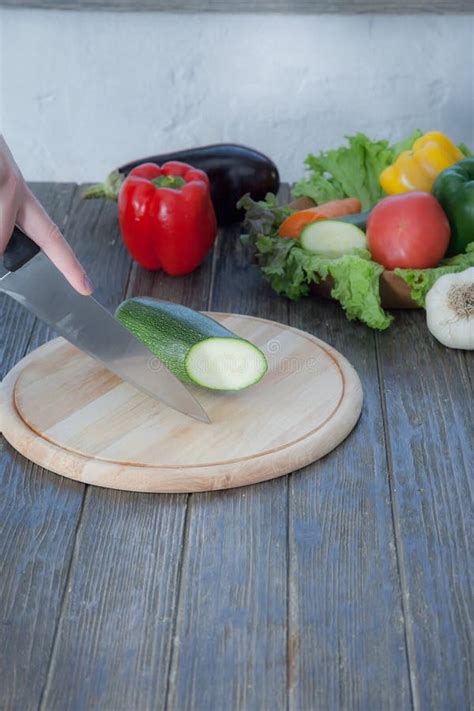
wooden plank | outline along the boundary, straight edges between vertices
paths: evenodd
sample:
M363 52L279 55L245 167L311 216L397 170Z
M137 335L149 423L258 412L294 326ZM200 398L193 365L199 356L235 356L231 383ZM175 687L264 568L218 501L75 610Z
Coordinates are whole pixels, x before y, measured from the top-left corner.
M137 709L162 708L168 665L173 609L177 585L186 497L133 494L89 487L87 495L51 668L42 708L50 711L68 708Z
M364 389L364 407L359 424L346 441L324 459L291 476L289 523L290 567L289 628L290 708L294 710L340 708L404 709L410 707L410 688L399 580L395 550L374 337L370 330L359 324L348 322L338 303L310 297L290 306L290 324L307 330L331 344L347 357L357 370Z
M259 485L212 494L194 494L190 505L177 624L173 639L173 653L167 707L171 709L286 709L286 649L287 495L286 478Z
M414 702L416 708L465 709L472 705L472 671L474 664L472 638L472 612L474 605L471 571L473 558L472 517L472 406L472 386L466 372L465 355L472 366L472 355L446 349L434 340L427 331L423 313L406 312L398 314L396 324L385 333L377 335L380 369L383 382L385 427L387 431L395 526L399 554Z
M235 3L228 0L175 0L171 3L164 0L0 0L0 6L13 7L22 7L70 10L102 10L148 12L154 11L181 12L208 12L261 13L273 12L286 14L309 13L328 14L339 13L350 14L373 13L410 13L414 14L427 13L469 13L473 11L471 0L433 0L429 3L425 0L384 0L380 3L375 0L332 0L328 3L321 0L261 0L257 3L247 0L239 0Z
M474 386L474 359L471 352L463 352L464 365L467 373L467 377L469 381L469 385L471 389L471 391Z
M287 477L259 485L221 492L192 495L187 524L178 613L173 640L173 653L166 706L171 709L219 709L230 708L253 709L286 709L287 527ZM248 255L239 243L239 228L226 230L218 249L212 309L248 313L287 322L287 301L274 295L262 279L256 267L249 264Z
M125 709L163 708L166 690L188 497L184 495L162 496L132 494L90 487L87 494L65 601L43 704L44 709L84 708ZM206 309L208 305L213 258L211 254L204 264L189 277L173 278L160 273L147 272L134 264L126 295L148 295L175 300L196 308ZM120 290L126 288L122 278L113 282L117 297ZM116 221L111 221L108 232L104 225L104 239L116 229ZM124 250L119 244L113 249Z
M80 515L83 487L79 484L59 478L33 465L15 453L9 445L0 437L0 578L0 708L5 709L36 709L46 678L49 658L62 600L77 522ZM23 356L28 347L35 320L20 306L2 295L0 303L0 335L2 376ZM67 218L75 188L72 184L36 184L31 187L58 225L67 232Z
M12 627L12 648L6 645L2 648L8 656L8 663L2 665L9 682L1 686L9 704L24 708L37 708L40 697L46 683L48 667L69 570L77 525L81 515L85 487L62 479L27 463L7 450L11 461L1 458L12 493L5 500L5 508L9 513L7 539L14 541L4 555L13 572L10 583L11 591L22 589L28 591L11 602L7 620ZM107 308L114 308L120 300L130 269L130 260L122 246L118 230L115 204L101 201L82 201L78 190L65 234L97 286L95 295ZM52 331L42 324L36 323L28 343L28 351L53 336ZM45 205L54 214L55 201ZM22 607L16 610L13 602ZM59 194L65 188L58 186ZM20 554L25 549L24 560ZM115 288L119 282L122 289Z

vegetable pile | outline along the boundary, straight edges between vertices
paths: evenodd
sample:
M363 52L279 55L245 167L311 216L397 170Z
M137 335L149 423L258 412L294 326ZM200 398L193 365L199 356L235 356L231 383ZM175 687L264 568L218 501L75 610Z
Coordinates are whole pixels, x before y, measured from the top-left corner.
M313 286L331 277L333 281L331 296L340 302L349 319L358 319L373 329L384 330L394 318L382 308L378 282L385 269L393 270L409 287L411 300L424 307L426 295L437 279L444 275L460 272L474 266L474 158L465 158L470 153L464 145L456 146L443 134L433 131L424 135L417 131L405 141L392 145L383 140L372 141L361 133L348 138L348 146L308 156L306 163L311 174L296 184L293 191L295 197L311 198L316 207L296 210L289 205L280 206L272 193L257 202L246 194L238 204L246 211L244 242L252 247L261 270L275 291L295 300L307 295Z

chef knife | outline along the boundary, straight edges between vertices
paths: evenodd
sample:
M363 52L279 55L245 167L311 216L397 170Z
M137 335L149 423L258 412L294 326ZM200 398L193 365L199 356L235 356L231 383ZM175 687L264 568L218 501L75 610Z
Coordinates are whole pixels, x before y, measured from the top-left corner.
M4 254L3 263L8 273L0 279L0 290L16 300L75 346L96 359L109 370L148 395L185 414L205 422L211 421L197 400L168 368L91 296L84 296L75 291L62 274L32 240L16 226Z

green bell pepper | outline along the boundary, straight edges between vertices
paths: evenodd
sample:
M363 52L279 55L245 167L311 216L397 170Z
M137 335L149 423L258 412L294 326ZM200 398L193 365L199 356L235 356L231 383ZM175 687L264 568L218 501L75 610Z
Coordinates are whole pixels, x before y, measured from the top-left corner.
M451 237L446 256L453 256L465 252L468 244L474 240L474 157L468 157L442 171L437 177L433 186L432 192L435 198L439 201L447 216L451 229Z

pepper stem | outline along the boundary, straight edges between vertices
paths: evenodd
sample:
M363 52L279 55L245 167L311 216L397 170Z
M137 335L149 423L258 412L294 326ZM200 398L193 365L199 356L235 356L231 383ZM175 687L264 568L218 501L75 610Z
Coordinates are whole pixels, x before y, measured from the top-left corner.
M103 198L117 200L118 196L124 177L120 174L118 170L115 170L107 176L106 180L102 183L93 184L83 192L82 197L85 199L92 199Z
M165 175L161 175L151 181L156 187L161 188L169 188L178 190L187 183L181 176Z

